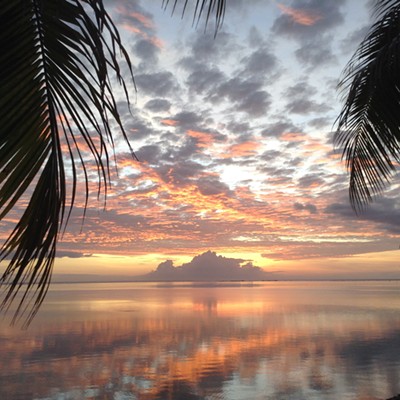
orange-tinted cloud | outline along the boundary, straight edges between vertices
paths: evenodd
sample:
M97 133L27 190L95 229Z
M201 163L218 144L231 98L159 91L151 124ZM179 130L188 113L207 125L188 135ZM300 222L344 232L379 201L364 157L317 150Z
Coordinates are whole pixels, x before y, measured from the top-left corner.
M286 132L281 135L280 139L284 141L293 142L300 142L304 140L305 139L305 135L303 133L299 132Z
M254 141L247 141L245 142L236 144L231 146L228 151L223 157L223 158L234 157L240 157L251 156L255 154L260 145L260 144Z
M128 23L123 23L125 24L120 25L125 29L133 33L137 34L147 41L151 43L155 46L159 48L163 48L163 41L155 36L151 36L147 33L143 31L139 28L135 26Z
M199 146L200 147L208 147L213 141L213 135L209 133L205 132L192 130L188 130L186 134L198 140Z
M147 28L152 29L154 28L154 24L152 20L151 22L151 19L140 13L136 12L132 12L131 14L130 12L130 16L137 20L141 23Z
M301 25L309 26L313 25L322 18L322 16L314 12L306 11L297 9L278 3L278 6L281 11L285 14L289 16L293 21Z
M177 120L169 119L165 119L161 120L161 122L162 125L171 126L176 126L178 125L178 121Z

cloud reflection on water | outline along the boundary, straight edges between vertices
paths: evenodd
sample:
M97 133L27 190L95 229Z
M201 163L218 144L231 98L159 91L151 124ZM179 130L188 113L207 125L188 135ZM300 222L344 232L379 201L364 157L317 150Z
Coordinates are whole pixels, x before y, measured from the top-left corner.
M396 300L379 306L378 298L396 296L396 291L371 283L355 284L351 292L347 283L313 284L295 284L275 290L271 283L254 287L191 287L180 286L159 288L152 286L138 288L137 298L123 285L116 291L104 285L97 290L87 292L54 290L42 313L26 333L5 326L0 329L0 398L11 399L169 399L339 399L382 399L399 392L400 315ZM59 304L69 305L69 313L59 311Z

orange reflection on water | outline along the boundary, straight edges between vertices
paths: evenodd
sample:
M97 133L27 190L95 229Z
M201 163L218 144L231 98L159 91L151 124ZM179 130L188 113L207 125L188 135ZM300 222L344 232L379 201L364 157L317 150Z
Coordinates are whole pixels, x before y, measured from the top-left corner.
M69 304L71 314L55 313L54 304L60 304L60 299L53 299L27 333L7 328L1 329L0 372L0 398L8 398L9 393L26 394L27 386L23 383L29 380L29 398L53 399L56 393L75 398L121 398L124 393L143 399L179 398L198 399L215 396L222 399L268 397L272 399L293 398L355 399L368 398L382 399L400 390L398 386L400 369L398 360L400 321L399 308L376 307L373 294L367 290L347 297L349 305L343 305L343 294L336 305L332 300L339 293L328 289L317 290L312 286L303 286L302 292L291 286L290 291L261 287L171 287L145 288L132 292L125 289L105 294L103 288L96 293L71 292L70 302L62 295L64 304Z

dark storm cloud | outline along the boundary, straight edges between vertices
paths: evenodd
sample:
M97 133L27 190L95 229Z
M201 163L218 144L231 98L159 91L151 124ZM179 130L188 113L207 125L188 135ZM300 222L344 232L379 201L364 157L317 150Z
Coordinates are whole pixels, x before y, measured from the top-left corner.
M287 6L281 5L282 14L275 20L272 29L275 34L287 36L301 41L305 39L314 38L331 30L337 27L343 23L344 18L340 8L345 4L345 0L338 0L334 1L326 0L294 0ZM296 14L299 18L294 18Z
M155 112L159 112L168 111L172 105L171 102L165 99L152 99L145 104L145 108L149 109L151 111Z
M141 277L148 280L187 281L206 281L229 280L257 280L268 279L269 275L260 268L255 266L247 260L230 258L219 256L215 252L209 251L194 257L191 262L175 267L172 261L168 260L160 264L155 271Z
M137 74L135 77L135 81L138 88L138 93L144 93L148 95L157 96L170 96L174 94L179 88L178 84L175 77L171 72L166 71L164 72L159 72L144 74Z

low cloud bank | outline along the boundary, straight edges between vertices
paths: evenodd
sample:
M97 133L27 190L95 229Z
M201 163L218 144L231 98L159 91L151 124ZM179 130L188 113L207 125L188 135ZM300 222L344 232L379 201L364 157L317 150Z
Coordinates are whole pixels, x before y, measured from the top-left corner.
M215 252L208 251L194 257L191 261L180 266L174 266L173 261L167 260L159 264L156 270L140 277L144 280L159 281L206 281L229 280L264 280L271 279L270 274L266 273L262 268L255 266L250 261L241 259L229 258L217 255Z

